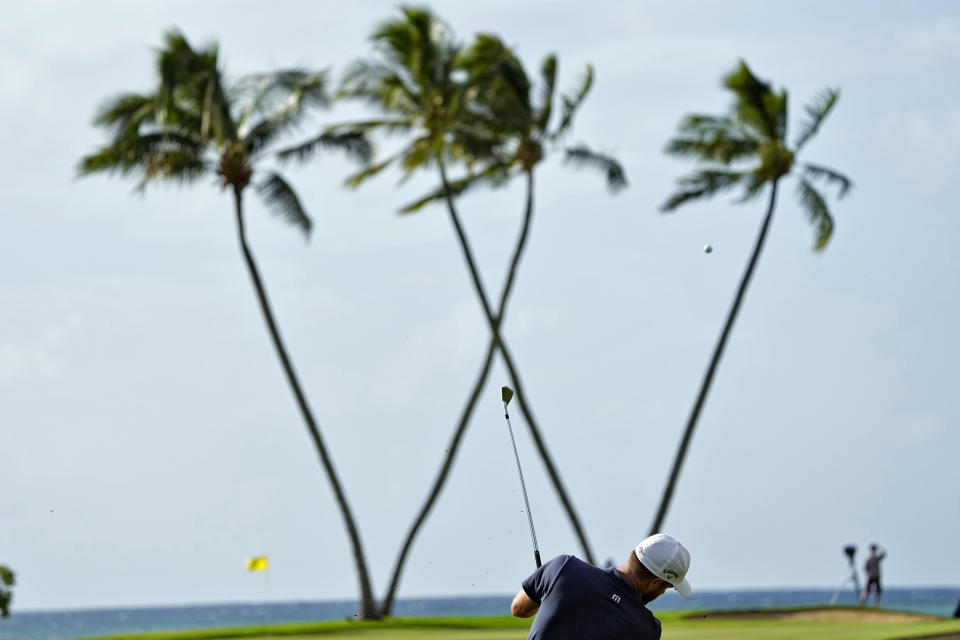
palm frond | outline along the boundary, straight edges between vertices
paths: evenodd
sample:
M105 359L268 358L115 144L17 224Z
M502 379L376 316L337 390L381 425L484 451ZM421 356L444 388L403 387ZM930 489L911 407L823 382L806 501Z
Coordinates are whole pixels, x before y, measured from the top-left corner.
M277 158L283 161L294 159L299 162L305 162L312 158L320 149L342 151L351 159L368 164L373 154L372 146L364 133L360 131L347 131L340 132L324 132L300 144L282 150L277 153Z
M94 125L113 129L114 138L137 134L141 125L155 122L157 102L154 96L132 93L127 93L108 100L97 111L94 118Z
M348 66L336 95L339 98L361 99L374 107L410 114L415 113L420 106L422 98L421 93L410 73L403 67L388 64L375 60L358 60Z
M160 82L159 103L161 118L161 123L165 122L167 113L174 105L174 93L180 79L189 69L196 55L183 34L178 29L173 29L166 32L163 37L164 45L157 53L156 64Z
M814 250L818 251L824 249L830 240L834 226L833 220L825 200L807 179L800 177L797 184L797 191L801 204L807 212L809 220L815 227L815 237Z
M312 227L312 223L295 192L289 184L278 174L270 172L266 178L256 184L256 190L273 212L290 224L298 228L308 237Z
M212 171L212 165L202 157L189 151L181 150L169 150L159 154L155 155L144 165L142 178L137 188L138 191L143 191L149 182L172 182L180 184L190 184L207 175Z
M502 164L496 164L488 167L482 172L468 175L463 178L453 180L448 183L452 195L456 197L478 186L484 185L494 187L499 187L506 183L509 178L510 167ZM429 192L424 196L402 207L398 213L406 214L418 211L428 204L444 200L447 196L442 184Z
M761 167L753 170L745 175L745 181L743 193L736 201L739 205L750 201L759 196L764 186L771 182L773 178L769 176L766 170Z
M180 102L174 104L161 115L159 108L159 102L155 100L154 109L152 114L143 113L139 122L131 120L125 133L117 131L117 139L122 135L140 135L150 133L165 132L188 136L199 141L204 140L201 134L202 126L202 113L199 108Z
M267 119L259 122L248 132L243 137L243 142L246 152L252 157L256 156L263 152L281 133L285 129L292 124L292 120L285 120L282 116L277 119Z
M668 154L683 158L693 158L706 162L716 162L724 165L728 165L736 161L748 159L756 155L759 146L753 141L746 139L725 138L718 136L712 139L674 138L670 140L663 151Z
M378 163L371 164L360 171L349 176L345 180L344 185L352 188L356 188L365 181L379 173L393 162L398 156L394 155Z
M124 137L112 144L104 147L99 151L82 159L78 167L78 172L81 176L99 172L118 173L125 175L135 172L141 172L147 175L162 178L164 173L161 166L167 158L175 159L180 164L189 164L206 167L202 159L204 145L188 137L172 133L154 133L145 135Z
M266 119L275 118L278 112L290 111L294 105L300 109L311 107L321 107L329 105L329 97L327 91L327 71L314 72L303 69L286 69L272 72L256 74L245 77L238 83L242 94L248 95L247 106L238 122L238 133L241 137L252 128L250 124L254 115L259 114Z
M738 131L743 133L742 129L738 127L737 123L729 116L715 116L707 114L691 114L684 117L679 126L680 130L685 133L700 134L711 132L715 130L728 131Z
M200 137L222 144L228 140L237 140L236 127L231 114L231 103L227 95L218 65L218 49L216 45L209 45L203 50L195 51L180 31L172 30L165 35L165 47L158 52L157 63L161 83L158 91L160 124L170 123L173 111L194 111L200 114Z
M458 55L455 62L457 68L467 72L466 84L477 91L476 100L470 101L464 106L469 110L477 109L482 113L488 113L500 121L508 128L514 128L529 122L533 111L530 100L530 82L522 65L514 53L498 36L489 34L477 34L473 43Z
M805 112L809 118L801 124L802 128L795 145L797 150L800 150L817 132L821 124L838 101L840 93L839 89L826 89L816 96L811 104L805 106Z
M786 102L786 94L774 94L770 85L760 80L754 75L745 62L741 60L736 69L725 77L724 86L733 91L737 98L734 109L737 119L747 126L755 130L761 137L771 139L782 139L784 134Z
M248 129L243 125L250 125L249 119L240 127L239 134L243 139L249 154L254 155L261 151L282 133L295 126L302 120L307 107L326 104L325 79L321 74L310 74L300 71L284 73L278 81L290 83L276 87L274 93L278 90L286 94L286 98L259 122Z
M459 47L455 44L449 27L426 8L406 7L401 9L403 17L385 22L376 30L372 38L381 54L392 66L403 69L409 73L412 84L419 88L421 93L430 93L430 89L438 86L448 77L451 70L452 59Z
M571 94L565 94L561 96L562 104L562 115L560 124L555 131L551 134L551 138L555 140L563 136L570 126L575 113L591 89L593 80L593 69L592 65L588 64L582 78L575 91Z
M764 103L767 113L771 114L775 124L777 135L777 139L785 142L787 134L789 101L787 89L783 89L778 93L771 93L765 97Z
M519 103L519 106L528 112L532 111L530 96L531 83L522 64L514 50L494 35L485 35L494 42L493 49L497 56L490 60L489 73L501 76L507 85L511 87Z
M830 183L837 185L838 191L838 198L843 198L849 191L852 187L852 182L844 175L830 168L809 163L805 163L802 171L805 177L815 180L823 179Z
M334 125L327 126L324 131L326 133L334 133L355 132L367 134L375 131L379 131L388 134L392 134L396 133L403 134L408 133L416 126L415 122L407 118L397 118L393 119L387 118L383 119L364 120L353 122L341 123Z
M607 186L610 191L615 193L627 186L627 180L623 168L617 160L610 156L592 151L588 147L582 145L565 150L564 162L579 167L588 167L601 170L605 175Z
M520 118L489 120L490 114L479 114L472 110L460 114L456 119L449 123L447 135L443 137L437 136L434 152L442 152L451 164L462 163L467 167L468 172L473 172L472 167L478 164L509 163L509 158L513 157L517 143L522 134L515 127L521 127Z
M695 114L686 117L678 127L683 134L670 140L665 150L666 153L680 157L691 157L707 162L714 162L726 165L755 156L762 143L747 130L740 127L730 118Z
M445 83L453 69L453 63L457 52L460 48L450 27L427 7L407 7L402 10L408 23L416 34L419 47L417 51L417 68L422 86L439 85Z
M412 173L418 169L431 167L437 147L435 138L428 135L416 139L409 144L400 154L400 166L404 172L404 176L401 182L408 180Z
M717 193L734 187L742 181L747 174L739 172L716 170L702 170L693 174L683 177L678 180L679 189L661 206L661 211L671 211L690 201L711 196Z
M535 125L536 129L540 132L545 132L548 128L553 106L553 98L556 88L556 82L558 63L556 54L550 54L544 60L541 66L541 72L542 84L539 89L540 98Z
M421 46L429 46L429 38L424 39L413 23L407 10L403 10L404 18L390 20L382 23L370 38L383 56L397 66L413 71L421 71L421 60L423 56L418 55Z
M509 48L497 35L488 33L477 33L470 45L458 52L455 62L456 69L465 72L471 80L480 80L486 77L497 73L499 65L505 61L515 57Z

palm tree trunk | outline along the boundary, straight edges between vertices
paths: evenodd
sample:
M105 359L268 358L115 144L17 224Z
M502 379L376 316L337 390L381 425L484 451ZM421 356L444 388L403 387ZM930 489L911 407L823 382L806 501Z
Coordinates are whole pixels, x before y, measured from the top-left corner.
M389 587L380 609L380 615L385 616L390 615L396 591L406 558L414 539L440 494L448 476L464 433L487 380L498 344L496 338L491 338L483 365L466 404L462 412L456 429L446 450L446 454L432 488L408 533L396 563ZM505 316L507 302L515 281L517 268L527 241L533 210L533 177L531 171L528 175L528 191L524 217L520 234L512 255L507 277L501 293L495 324L498 330Z
M567 494L557 471L547 450L526 399L526 396L506 344L501 339L500 349L512 381L515 394L521 411L527 422L536 446L546 467L550 478L558 494L576 535L581 545L586 561L594 565L595 561L584 531L570 499Z
M418 513L406 537L396 562L387 592L380 606L379 614L384 617L390 615L404 565L414 539L440 494L453 463L458 448L471 414L484 386L491 367L495 348L491 347L488 352L480 373L475 383L474 388L461 415L459 423L449 444L440 470L435 480L429 495Z
M583 529L544 442L528 404L509 350L499 334L499 325L491 309L468 242L458 217L442 157L438 153L437 158L449 213L470 272L473 283L492 333L492 339L496 341L506 364L520 408L526 420L535 444L583 549L587 561L593 564L593 557ZM528 173L529 184L532 188L532 174ZM532 207L532 189L528 197Z
M767 211L764 218L751 255L721 333L715 346L711 360L705 374L697 397L692 410L654 521L650 531L651 535L661 531L690 441L724 350L764 244L775 207L778 180L773 180Z
M377 619L377 613L359 534L348 503L322 438L283 343L277 326L257 267L246 240L242 206L242 193L240 189L234 190L239 241L268 329L287 378L329 479L344 520L352 547L360 585L361 597L358 616L363 619Z

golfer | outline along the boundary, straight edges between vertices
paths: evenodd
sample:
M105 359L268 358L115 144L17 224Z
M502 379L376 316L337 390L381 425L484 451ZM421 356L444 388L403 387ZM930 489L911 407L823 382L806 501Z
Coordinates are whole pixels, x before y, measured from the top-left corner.
M685 577L690 565L690 554L680 542L666 534L655 534L643 540L620 566L601 569L570 555L562 555L552 559L524 580L511 605L511 614L522 619L537 614L529 635L528 640L578 640L607 639L658 640L661 636L661 623L645 606L672 587L686 597L692 590Z

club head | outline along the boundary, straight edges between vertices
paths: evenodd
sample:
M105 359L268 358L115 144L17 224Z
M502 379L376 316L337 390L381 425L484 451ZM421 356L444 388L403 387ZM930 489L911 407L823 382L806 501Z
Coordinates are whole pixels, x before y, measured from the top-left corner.
M514 394L514 393L508 386L503 386L501 390L502 392L502 400L506 405L510 402Z

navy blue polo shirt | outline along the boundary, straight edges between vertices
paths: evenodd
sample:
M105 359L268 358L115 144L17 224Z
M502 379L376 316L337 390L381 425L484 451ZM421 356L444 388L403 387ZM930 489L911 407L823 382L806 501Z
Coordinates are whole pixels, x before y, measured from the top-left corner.
M522 586L527 595L540 606L529 635L528 640L629 640L659 640L661 636L661 624L645 606L638 591L628 584L616 568L601 569L570 555L561 555L549 561L523 581Z

